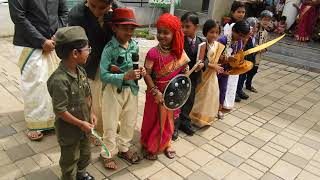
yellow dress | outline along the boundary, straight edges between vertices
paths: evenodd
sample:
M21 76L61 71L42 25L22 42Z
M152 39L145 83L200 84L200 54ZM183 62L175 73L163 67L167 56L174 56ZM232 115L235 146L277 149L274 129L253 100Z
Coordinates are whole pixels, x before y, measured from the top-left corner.
M212 124L216 117L219 109L219 87L218 83L217 74L214 69L208 67L202 74L202 80L200 84L196 87L195 102L191 111L190 116L192 123L199 127L207 126ZM222 44L216 41L211 48L208 45L208 51L207 55L209 59L209 63L213 64L217 64L221 54L225 46Z

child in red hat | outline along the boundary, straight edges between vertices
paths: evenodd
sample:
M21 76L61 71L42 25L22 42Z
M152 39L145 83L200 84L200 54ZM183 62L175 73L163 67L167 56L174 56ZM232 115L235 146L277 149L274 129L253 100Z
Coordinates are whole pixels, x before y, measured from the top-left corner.
M102 93L102 108L103 132L103 141L112 154L118 154L119 157L124 159L131 163L137 163L141 160L137 153L129 149L131 140L132 140L137 118L138 106L138 95L139 87L136 81L146 74L145 68L141 67L133 68L133 59L137 59L138 55L138 49L137 42L131 39L133 35L135 28L139 26L136 22L133 11L131 9L123 8L114 9L112 20L112 28L115 34L110 42L105 47L101 56L100 69L100 78L103 84ZM117 163L113 157L109 158L105 155L103 148L101 151L101 158L103 159L104 167L108 169L117 169ZM117 134L118 122L120 122L119 131Z

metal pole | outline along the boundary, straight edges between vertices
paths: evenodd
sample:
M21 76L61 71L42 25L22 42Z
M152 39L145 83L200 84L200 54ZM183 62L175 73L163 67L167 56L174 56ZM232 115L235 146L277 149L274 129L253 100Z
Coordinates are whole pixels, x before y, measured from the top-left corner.
M171 0L170 9L170 14L174 15L175 5L175 0Z

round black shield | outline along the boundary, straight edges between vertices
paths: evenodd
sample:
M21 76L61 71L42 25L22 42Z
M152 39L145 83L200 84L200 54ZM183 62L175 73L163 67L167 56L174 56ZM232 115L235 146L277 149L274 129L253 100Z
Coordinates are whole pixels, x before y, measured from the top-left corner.
M171 110L175 110L183 106L186 102L190 95L191 89L191 84L192 86L190 79L184 75L178 75L170 81L165 89L163 96L164 96L164 105L167 109Z

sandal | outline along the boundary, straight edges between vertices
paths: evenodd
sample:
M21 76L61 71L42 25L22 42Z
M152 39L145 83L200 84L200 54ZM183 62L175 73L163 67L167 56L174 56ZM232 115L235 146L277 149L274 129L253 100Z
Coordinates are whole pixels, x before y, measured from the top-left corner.
M220 111L218 111L218 119L222 120L224 117L224 113Z
M164 152L165 155L170 159L171 159L175 158L176 154L176 151L172 150L169 149L171 148L167 148Z
M34 141L38 141L42 139L44 135L43 134L41 131L32 130L28 130L27 135L30 140Z
M116 161L114 160L116 159L110 158L104 158L100 156L103 162L103 165L106 169L115 170L118 168L117 165Z
M134 152L130 150L126 151L128 152L120 152L118 153L118 157L119 157L127 161L132 164L138 164L141 160L142 159L138 156L137 152Z

